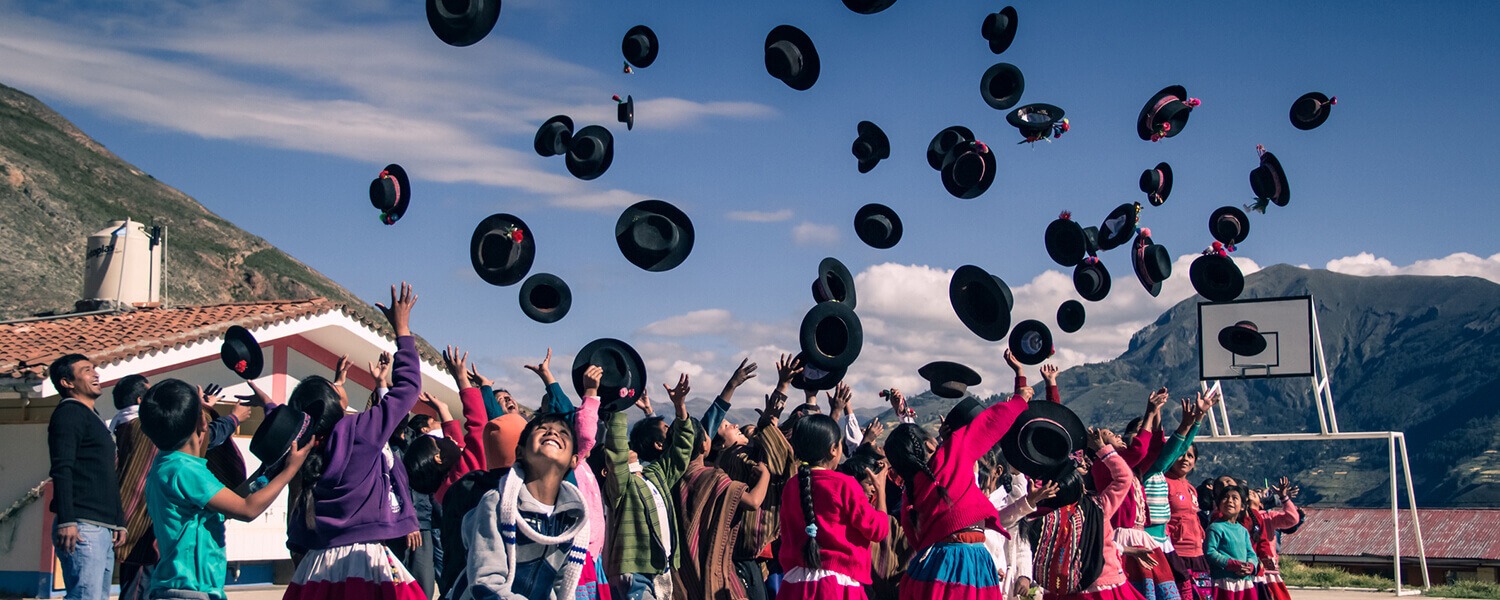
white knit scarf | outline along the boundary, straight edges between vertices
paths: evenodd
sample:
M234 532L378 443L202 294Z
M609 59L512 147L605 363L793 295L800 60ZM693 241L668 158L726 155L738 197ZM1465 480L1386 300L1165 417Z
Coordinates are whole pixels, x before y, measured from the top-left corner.
M516 570L516 551L517 535L523 535L534 542L546 545L569 545L567 559L557 573L552 596L556 600L570 599L577 588L586 559L590 530L587 511L580 492L573 484L562 480L555 506L554 515L573 509L583 516L564 533L555 537L542 535L531 528L527 522L519 517L519 497L524 485L525 474L518 462L501 482L499 510L500 530L505 547L508 572L513 574ZM507 589L501 591L501 597L510 598L509 584L514 580L508 578L506 582Z

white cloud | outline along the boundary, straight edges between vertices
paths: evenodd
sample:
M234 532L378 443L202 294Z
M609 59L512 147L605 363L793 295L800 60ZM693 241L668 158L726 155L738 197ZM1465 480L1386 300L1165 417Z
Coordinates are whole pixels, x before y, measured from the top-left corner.
M705 309L678 315L651 323L640 329L639 333L668 337L681 337L703 335L728 334L734 330L736 323L730 311L723 309Z
M1329 261L1326 266L1328 270L1351 275L1366 276L1397 275L1458 276L1473 276L1500 283L1500 253L1486 258L1463 252L1451 254L1443 258L1420 260L1406 266L1396 266L1390 260L1365 252L1356 255Z
M765 223L785 221L791 219L793 215L793 211L789 209L782 209L774 211L731 211L725 214L727 219L737 221Z
M796 244L804 246L827 245L835 244L840 239L840 231L837 227L804 221L793 227L792 232L793 240Z

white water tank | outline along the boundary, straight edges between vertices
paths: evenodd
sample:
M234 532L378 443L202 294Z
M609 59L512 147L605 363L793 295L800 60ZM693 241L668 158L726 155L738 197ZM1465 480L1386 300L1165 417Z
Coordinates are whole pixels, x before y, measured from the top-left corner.
M83 301L88 302L128 306L140 303L160 302L161 260L161 246L155 243L145 224L128 219L110 222L107 227L88 237L84 280Z

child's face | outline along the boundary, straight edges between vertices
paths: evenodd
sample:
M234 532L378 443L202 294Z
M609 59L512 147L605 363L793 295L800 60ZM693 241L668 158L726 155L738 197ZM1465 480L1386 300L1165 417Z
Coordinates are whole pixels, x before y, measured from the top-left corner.
M748 443L748 440L738 427L733 423L727 419L721 423L717 433L722 439L725 447L731 447Z
M538 461L550 462L554 466L566 469L571 468L575 459L573 433L567 425L561 422L554 421L540 425L532 430L529 437L522 445L524 458L530 463Z
M859 481L869 501L874 502L876 491L874 480L868 477L861 477Z
M1228 492L1220 501L1218 507L1219 512L1227 517L1232 518L1238 516L1242 509L1242 501L1240 493L1236 492Z

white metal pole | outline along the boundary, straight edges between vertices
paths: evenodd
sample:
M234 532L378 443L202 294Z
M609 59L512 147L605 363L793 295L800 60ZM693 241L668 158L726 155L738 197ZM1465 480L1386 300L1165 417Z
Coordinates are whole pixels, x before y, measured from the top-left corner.
M1317 362L1315 368L1319 369L1314 378L1314 389L1321 419L1324 411L1323 405L1326 401L1328 428L1323 431L1337 433L1339 429L1331 389L1331 375L1328 369L1316 313L1315 302L1310 299L1311 322L1314 347Z
M1393 529L1393 554L1395 589L1396 596L1400 596L1402 590L1401 557L1396 467L1396 442L1395 434L1391 433L1387 439L1388 443L1390 474L1391 511Z
M1423 580L1423 589L1430 589L1431 585L1429 571L1425 551L1425 545L1415 498L1404 433L1397 432L1396 435L1400 445L1400 451L1408 500Z
M1216 415L1211 407L1208 416L1210 423L1211 437L1219 437L1220 434ZM1206 394L1210 388L1206 381L1200 380L1200 392ZM1222 390L1220 403L1224 401L1222 397Z

